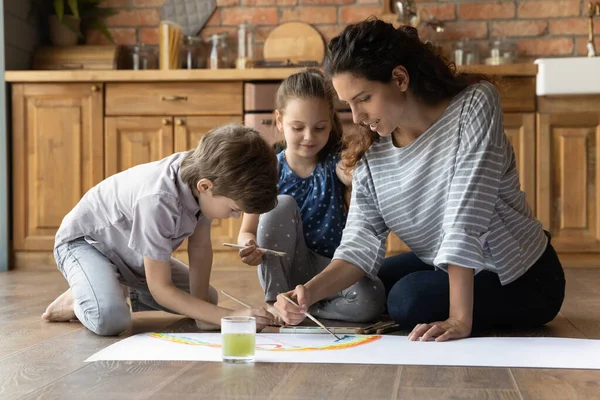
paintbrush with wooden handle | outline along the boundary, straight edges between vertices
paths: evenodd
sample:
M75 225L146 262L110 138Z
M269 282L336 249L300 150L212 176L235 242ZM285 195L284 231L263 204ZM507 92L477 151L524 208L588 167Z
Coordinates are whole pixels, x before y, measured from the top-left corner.
M269 249L261 248L257 247L257 250L261 250L262 251L266 254L273 254L279 256L284 256L287 254L284 252L282 252ZM240 245L236 244L227 243L223 243L224 246L229 247L240 249L245 249L251 247L251 246Z
M342 339L339 337L329 329L309 313L305 311L304 313L307 317L313 321L333 336L338 340ZM282 294L282 297L291 304L295 306L300 308L298 304L291 299L285 295Z

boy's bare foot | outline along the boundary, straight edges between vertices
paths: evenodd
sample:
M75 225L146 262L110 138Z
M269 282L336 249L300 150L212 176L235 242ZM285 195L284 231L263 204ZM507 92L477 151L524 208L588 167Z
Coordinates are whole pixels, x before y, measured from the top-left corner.
M56 322L63 321L69 321L76 318L74 311L74 302L72 293L70 288L51 303L41 317L45 320Z
M210 323L197 320L195 320L197 326L200 330L205 331L215 331L220 330L221 327L219 325L215 325Z

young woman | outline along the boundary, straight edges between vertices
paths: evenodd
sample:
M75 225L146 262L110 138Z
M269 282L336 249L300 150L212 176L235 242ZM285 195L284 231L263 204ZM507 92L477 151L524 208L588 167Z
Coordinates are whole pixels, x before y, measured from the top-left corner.
M443 340L468 337L475 329L538 326L553 320L562 305L565 282L562 267L539 221L534 218L522 192L512 147L504 133L502 111L497 89L482 77L457 74L419 38L415 28L394 26L374 19L349 26L329 43L325 66L340 99L350 104L355 123L365 126L363 134L348 138L344 158L347 168L354 168L351 206L342 241L329 265L318 275L288 293L302 305L298 310L279 297L275 304L286 323L297 324L304 318L303 310L318 300L353 284L365 276L380 277L387 289L387 311L404 329L411 329L410 340ZM413 251L384 260L386 238L391 230Z

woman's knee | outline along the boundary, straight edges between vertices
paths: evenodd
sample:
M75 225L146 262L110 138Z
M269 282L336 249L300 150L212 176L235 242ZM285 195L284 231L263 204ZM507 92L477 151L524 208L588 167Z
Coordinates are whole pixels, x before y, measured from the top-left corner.
M444 272L423 271L421 272L415 272L403 278L394 285L389 292L387 300L387 310L391 318L404 329L410 329L420 323L428 323L447 319L448 313L449 294L447 281L447 277L440 275Z
M433 267L425 263L416 256L414 252L407 252L385 258L379 270L378 276L382 281L386 289L386 293L389 293L392 287L400 280L406 276L415 272L422 271L433 271Z
M128 304L124 301L115 301L98 307L94 310L84 310L85 322L86 327L98 335L103 336L114 336L119 334L128 329L131 323L131 314Z

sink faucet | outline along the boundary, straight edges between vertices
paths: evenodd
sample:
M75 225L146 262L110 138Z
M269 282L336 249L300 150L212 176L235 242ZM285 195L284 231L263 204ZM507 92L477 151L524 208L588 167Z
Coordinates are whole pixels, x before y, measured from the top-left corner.
M589 21L588 28L587 57L596 57L596 50L594 42L594 16L600 16L600 2L593 3L590 1L588 5L588 13Z

